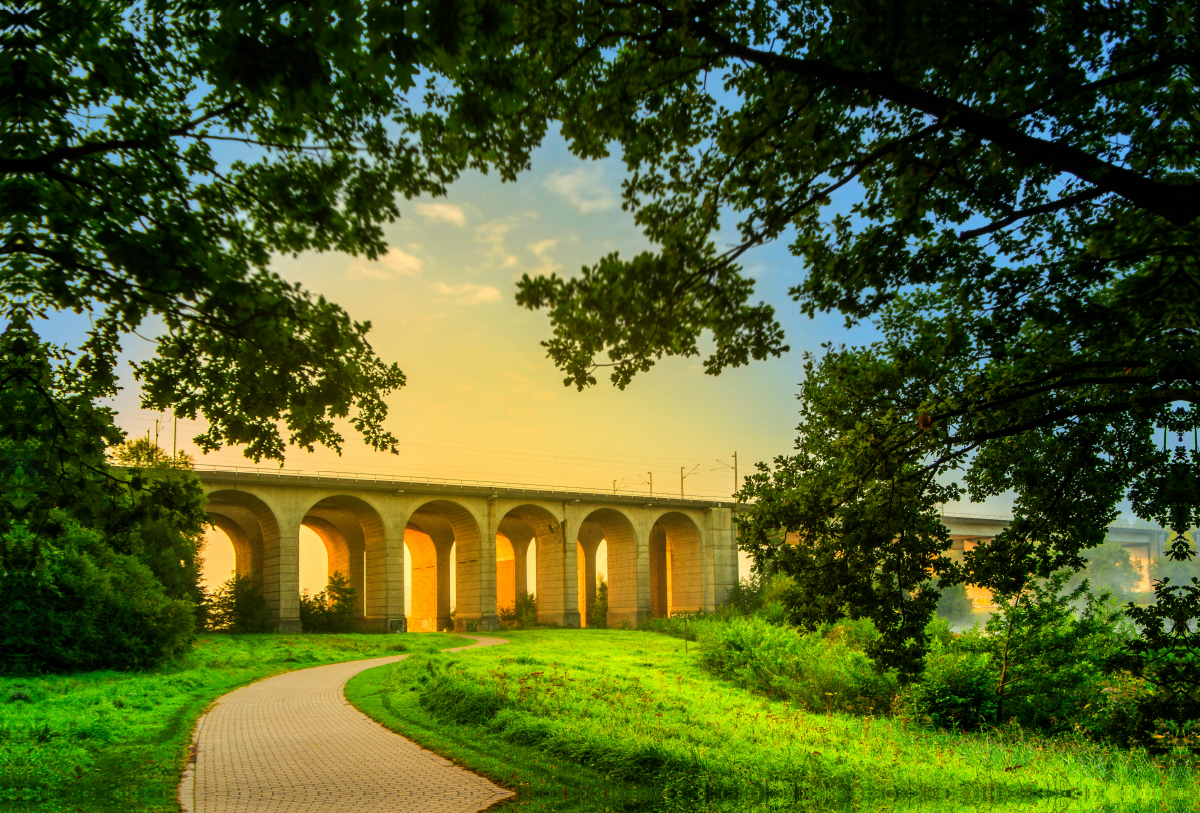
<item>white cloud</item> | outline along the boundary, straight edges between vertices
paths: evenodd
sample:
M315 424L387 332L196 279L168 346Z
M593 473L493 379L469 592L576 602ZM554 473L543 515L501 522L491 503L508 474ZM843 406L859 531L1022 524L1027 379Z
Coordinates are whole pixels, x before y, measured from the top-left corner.
M421 274L424 264L423 260L398 248L393 247L376 261L370 261L364 258L359 258L350 268L347 275L351 278L362 278L380 280L386 280L401 277L415 277Z
M613 207L618 202L616 197L603 182L604 171L602 167L593 165L578 168L569 172L557 170L545 181L544 185L553 192L563 197L583 214L602 212Z
M498 289L490 285L463 283L451 285L439 282L435 287L438 293L450 297L457 303L470 305L497 302L501 301L502 295Z
M462 207L447 203L417 203L417 213L427 220L449 223L460 227L466 225L466 217Z
M545 252L556 245L558 239L546 239L533 243L529 244L528 248L531 252L540 257L544 255Z

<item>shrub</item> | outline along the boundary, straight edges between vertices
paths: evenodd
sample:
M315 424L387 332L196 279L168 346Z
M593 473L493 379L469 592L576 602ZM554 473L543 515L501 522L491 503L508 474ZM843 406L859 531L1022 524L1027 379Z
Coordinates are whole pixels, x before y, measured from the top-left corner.
M497 615L501 627L522 629L531 628L537 625L537 601L535 595L531 593L521 593L517 595L514 607L499 609Z
M206 610L208 629L215 631L237 633L253 633L269 631L272 627L265 600L255 580L251 576L234 575L207 597Z
M901 705L912 716L938 726L969 730L1010 721L1049 733L1080 728L1101 736L1122 736L1123 702L1095 705L1105 694L1136 695L1137 686L1105 676L1109 662L1133 633L1106 593L1093 597L1086 581L1067 594L1063 592L1070 575L1064 571L1043 582L1032 582L1017 593L996 596L1000 609L982 628L976 627L959 636L934 631L922 678L905 692Z
M983 652L972 652L934 638L925 660L925 667L921 679L907 687L897 704L898 713L941 728L972 730L995 723L998 703L991 666L991 656Z
M745 616L752 615L762 607L762 596L763 580L760 574L754 573L738 582L727 591L724 603L735 615Z
M300 617L302 629L309 632L332 633L353 631L354 627L356 589L349 585L349 580L337 570L329 576L326 588L311 597L305 590L300 597Z
M863 646L879 636L869 620L839 623L808 634L799 634L792 628L775 626L760 617L696 624L696 630L701 649L700 662L710 671L749 689L799 702L814 712L838 711L865 713L887 712L900 687L895 671L881 672L863 650Z
M66 520L54 560L46 569L0 572L0 669L11 672L55 672L149 668L180 654L191 645L194 627L193 607L189 602L168 596L147 565L137 557L113 551L97 532ZM21 531L18 527L5 536L10 545Z

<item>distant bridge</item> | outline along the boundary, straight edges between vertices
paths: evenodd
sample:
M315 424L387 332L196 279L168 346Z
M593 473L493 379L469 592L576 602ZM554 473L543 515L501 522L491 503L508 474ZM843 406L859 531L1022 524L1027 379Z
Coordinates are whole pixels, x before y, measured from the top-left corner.
M329 572L341 571L357 591L360 626L387 629L496 629L498 607L512 607L516 595L531 591L537 595L539 622L579 628L595 596L597 547L607 539L610 626L683 611L715 610L738 579L738 555L732 525L732 502L623 493L560 490L478 481L409 481L371 475L198 468L196 472L207 495L209 516L234 544L236 573L255 577L264 592L271 617L280 631L299 632L299 533L302 525L314 531L327 547ZM411 556L411 619L405 616L404 576ZM454 555L457 607L450 621L450 560ZM526 560L531 543L535 549L536 585L528 585Z
M1151 589L1149 570L1151 562L1163 556L1167 541L1167 532L1161 528L1147 524L1117 522L1108 526L1106 540L1120 542L1130 553L1131 557L1143 574L1139 590L1147 591ZM952 540L951 557L961 557L963 552L971 550L980 542L994 537L1011 523L1011 517L957 513L942 513L942 521L949 531ZM992 600L986 590L968 587L968 593L978 605L988 604Z

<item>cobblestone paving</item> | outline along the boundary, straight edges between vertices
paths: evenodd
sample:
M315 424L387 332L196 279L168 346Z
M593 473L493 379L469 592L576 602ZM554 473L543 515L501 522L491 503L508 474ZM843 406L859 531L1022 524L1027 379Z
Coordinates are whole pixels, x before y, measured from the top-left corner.
M428 813L476 813L514 794L426 750L372 721L345 701L344 683L363 670L404 659L402 655L308 668L263 680L222 696L198 721L193 740L193 757L180 786L179 797L184 813L400 813L407 810ZM505 643L502 639L472 636L480 647Z

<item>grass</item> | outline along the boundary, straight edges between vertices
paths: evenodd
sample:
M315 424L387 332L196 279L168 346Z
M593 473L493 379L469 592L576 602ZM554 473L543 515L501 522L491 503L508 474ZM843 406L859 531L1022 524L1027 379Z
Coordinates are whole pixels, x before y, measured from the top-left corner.
M137 813L178 812L176 792L195 720L214 699L240 686L271 675L315 665L409 652L424 654L468 642L451 635L264 635L202 635L191 654L158 670L135 673L102 672L72 675L0 678L0 811L51 813Z
M1196 770L1164 771L1141 753L1119 752L1079 740L1044 740L1016 730L977 735L934 732L884 717L814 714L736 687L706 673L697 664L696 645L646 631L505 631L508 646L448 654L431 654L362 673L347 684L347 698L375 720L519 792L513 806L532 811L826 809L951 810L988 806L989 810L1200 811L1200 787Z

